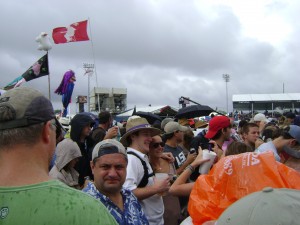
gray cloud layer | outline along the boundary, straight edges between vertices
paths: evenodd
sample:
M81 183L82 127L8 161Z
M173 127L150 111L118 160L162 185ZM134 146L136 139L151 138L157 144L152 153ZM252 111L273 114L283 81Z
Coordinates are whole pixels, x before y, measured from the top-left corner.
M247 37L242 34L242 26L238 18L229 7L221 6L216 6L209 8L209 14L206 7L201 8L193 1L168 0L162 1L115 0L83 1L23 1L12 0L0 2L1 35L0 48L0 62L1 74L0 87L4 86L29 68L44 53L38 51L35 38L40 32L44 31L51 34L53 28L63 26L89 18L93 41L99 86L128 88L128 106L162 105L167 104L178 107L178 97L187 96L200 103L209 105L214 108L226 109L225 86L222 74L227 73L231 75L231 80L228 86L230 100L232 94L265 93L281 93L283 81L287 92L299 92L298 83L299 66L297 62L299 57L299 26L298 22L300 4L291 2L277 1L267 7L268 13L277 14L285 17L292 29L291 34L282 45L276 46ZM93 56L91 42L80 42L58 45L54 45L49 55L51 78L51 87L52 99L59 108L60 97L54 94L54 90L59 84L65 71L71 69L76 72L77 80L74 92L73 103L76 95L85 95L87 91L87 79L83 75L82 62L93 62ZM48 94L47 76L30 82L25 86L32 86ZM96 83L95 75L91 80L92 85Z

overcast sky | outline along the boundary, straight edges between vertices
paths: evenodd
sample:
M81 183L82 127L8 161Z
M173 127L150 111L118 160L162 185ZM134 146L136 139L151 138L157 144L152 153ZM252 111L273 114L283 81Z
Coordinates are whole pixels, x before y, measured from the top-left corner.
M49 55L52 100L56 108L60 107L60 96L53 93L58 86L64 73L69 69L75 71L77 79L73 95L73 103L77 95L87 95L87 78L82 67L83 62L93 63L93 46L99 87L127 88L128 98L128 107L167 105L178 107L179 96L186 96L199 103L226 110L226 86L221 74L229 74L231 78L228 84L229 108L233 108L231 101L233 94L248 94L283 93L283 84L286 93L299 92L300 24L300 1L294 0L238 0L234 1L218 0L110 0L50 0L46 1L20 0L0 1L1 34L0 39L0 68L1 74L0 89L24 72L45 53L36 49L38 45L34 40L42 31L47 32L51 36L53 28L72 24L90 18L88 34L92 41L53 45ZM48 95L48 78L46 76L29 82L25 85L39 89ZM96 85L96 80L94 75L91 79L92 86Z

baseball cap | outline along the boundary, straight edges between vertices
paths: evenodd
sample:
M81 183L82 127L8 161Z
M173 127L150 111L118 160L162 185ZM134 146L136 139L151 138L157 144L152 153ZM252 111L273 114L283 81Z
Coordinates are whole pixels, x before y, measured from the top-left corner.
M253 119L254 122L258 122L263 121L268 122L268 121L265 115L261 113L257 113L253 118Z
M286 113L285 117L291 119L295 119L296 116L295 113L289 112L287 113Z
M234 203L225 210L219 218L215 224L220 225L253 225L290 224L298 224L300 220L300 190L282 188L278 189L274 189L270 187L266 187L261 191L252 193L242 198Z
M32 125L48 121L55 118L55 116L52 104L42 93L34 89L26 87L19 87L10 90L0 96L0 130L10 129L29 126Z
M104 140L95 145L95 146L92 153L92 160L93 160L107 154L111 154L118 153L123 154L127 159L127 154L124 146L119 142L113 139L106 139L108 140Z
M164 130L164 128L168 122L174 121L174 119L172 118L166 118L162 120L161 125L161 129Z
M188 128L184 126L182 126L177 122L171 121L169 122L165 125L164 130L166 134L170 134L176 132L176 131L180 131L184 132L188 130Z
M289 129L288 133L295 139L296 139L299 144L300 144L300 127L296 125L289 125Z
M225 128L229 127L231 123L229 118L225 116L216 116L212 118L209 123L208 131L205 136L205 138L209 138L208 139L212 138L216 135L218 131L224 128Z
M65 130L69 130L70 128L70 124L69 126L70 122L70 119L66 117L60 117L59 120L58 120L61 125Z

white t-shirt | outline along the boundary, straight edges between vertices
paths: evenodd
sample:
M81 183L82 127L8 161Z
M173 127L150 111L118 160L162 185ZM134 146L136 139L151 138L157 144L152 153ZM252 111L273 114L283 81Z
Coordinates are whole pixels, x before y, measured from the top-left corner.
M156 194L152 196L141 201L140 202L142 206L150 225L163 225L164 223L163 217L164 211L164 206L162 197ZM132 191L137 188L138 185L142 179L144 175L144 169L140 159L133 155L128 154L127 156L128 158L127 175L125 183L124 182L123 187ZM145 161L148 168L148 174L154 173L150 165L148 156L132 148L128 147L127 150L136 153L139 157ZM154 176L148 178L148 182L147 186L150 186L154 184Z
M274 158L275 156L276 161L280 162L281 159L277 152L277 150L275 146L272 141L269 141L269 142L261 144L255 151L255 152L260 153L266 152L268 151L272 151L274 154Z

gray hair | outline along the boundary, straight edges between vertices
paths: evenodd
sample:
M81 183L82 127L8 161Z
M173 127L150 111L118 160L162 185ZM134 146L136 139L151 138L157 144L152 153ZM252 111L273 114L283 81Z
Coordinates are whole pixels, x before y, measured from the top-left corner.
M45 123L41 123L39 124L32 125L30 126L17 128L2 130L0 130L0 149L11 148L16 145L22 144L26 145L31 146L37 143L41 137L41 136L43 129Z

